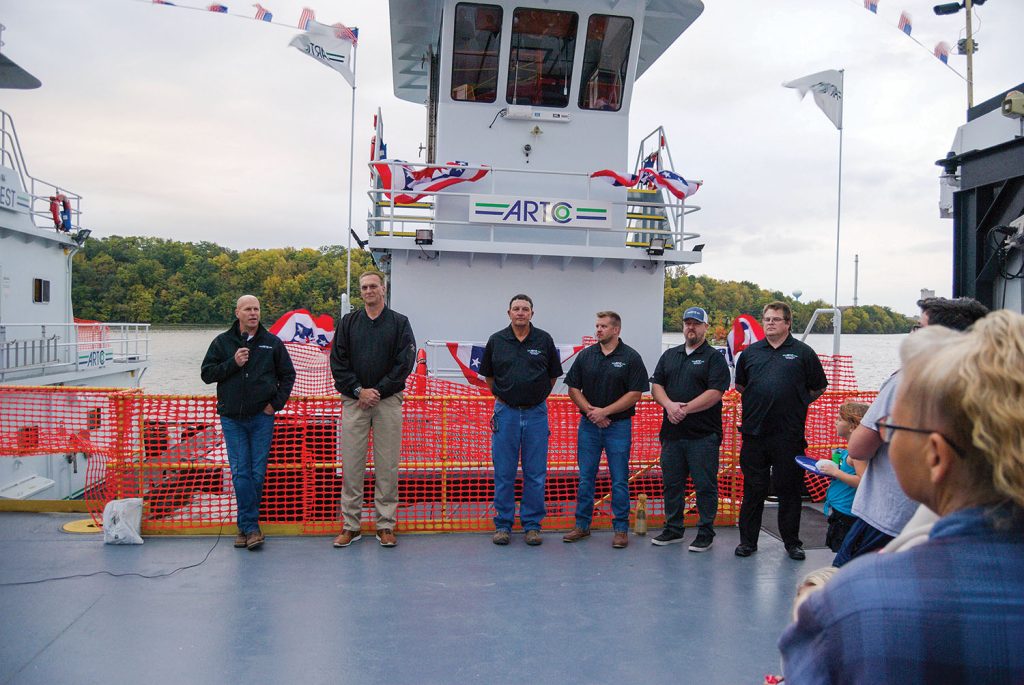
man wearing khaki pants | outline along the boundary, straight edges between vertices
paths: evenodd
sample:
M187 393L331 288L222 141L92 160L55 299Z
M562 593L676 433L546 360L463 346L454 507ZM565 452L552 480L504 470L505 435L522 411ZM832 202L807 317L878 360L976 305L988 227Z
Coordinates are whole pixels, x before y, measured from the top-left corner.
M398 476L402 426L402 391L415 363L415 340L408 318L386 306L386 287L382 273L370 271L363 273L359 280L364 309L346 314L337 325L330 360L335 386L343 397L342 436L343 485L341 503L343 529L333 542L334 547L343 548L361 539L361 520L368 439L372 429L374 446L376 536L382 547L394 547L397 543L394 532L398 500Z

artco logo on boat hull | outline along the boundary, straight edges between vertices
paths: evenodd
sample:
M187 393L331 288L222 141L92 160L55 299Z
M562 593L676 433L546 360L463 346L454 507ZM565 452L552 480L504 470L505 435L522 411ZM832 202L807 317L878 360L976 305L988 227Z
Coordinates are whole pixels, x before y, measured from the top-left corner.
M469 221L511 225L523 225L559 227L607 228L610 221L611 207L610 203L591 201L581 201L526 197L470 195Z

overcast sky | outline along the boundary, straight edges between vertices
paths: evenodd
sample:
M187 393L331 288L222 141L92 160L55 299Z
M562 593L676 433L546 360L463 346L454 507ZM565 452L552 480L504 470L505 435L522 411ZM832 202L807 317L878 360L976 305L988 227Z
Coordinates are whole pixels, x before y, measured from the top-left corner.
M706 183L693 200L702 210L688 218L686 229L702 233L705 261L689 271L724 279L748 280L770 289L832 301L834 270L838 132L808 98L802 102L780 83L824 69L845 68L845 94L840 303L853 299L853 254L860 254L859 301L913 314L921 287L951 295L951 221L938 218L938 158L945 155L966 112L966 83L929 53L940 39L955 45L963 30L964 14L936 18L932 0L882 0L875 16L858 0L706 0L706 11L637 83L632 104L629 166L641 137L663 124L678 172ZM4 52L44 83L35 91L3 91L0 106L14 116L30 173L84 195L84 223L96 235L153 235L187 241L210 240L234 249L345 244L351 92L342 78L287 45L298 30L235 17L129 0L1 0ZM314 7L319 21L359 27L354 226L365 235L367 158L373 111L383 108L390 156L414 161L425 131L425 109L393 97L386 1L265 0L276 20L294 25L304 4ZM975 101L980 102L1024 80L1020 49L1024 12L1022 0L991 0L976 11ZM914 36L929 48L923 49L895 27L903 8L913 16ZM251 3L224 0L232 12L251 14ZM964 57L953 54L949 64L964 73Z

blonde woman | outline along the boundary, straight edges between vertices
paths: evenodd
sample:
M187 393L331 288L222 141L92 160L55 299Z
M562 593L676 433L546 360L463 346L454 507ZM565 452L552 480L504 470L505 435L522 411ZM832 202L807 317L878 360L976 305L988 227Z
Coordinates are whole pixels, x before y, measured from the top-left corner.
M783 633L780 643L786 679L794 683L897 682L903 685L918 683L1021 683L1024 666L1024 506L1024 315L999 310L980 321L965 335L934 326L914 334L903 347L904 375L891 415L878 423L882 439L889 443L892 465L901 486L909 497L926 505L940 515L927 542L898 554L868 555L851 563L822 590L809 596L798 611L798 620Z

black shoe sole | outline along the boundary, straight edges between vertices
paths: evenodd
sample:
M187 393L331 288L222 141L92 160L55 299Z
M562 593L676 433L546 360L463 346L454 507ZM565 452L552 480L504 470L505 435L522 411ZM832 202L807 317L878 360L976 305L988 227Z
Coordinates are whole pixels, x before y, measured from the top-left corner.
M674 544L680 544L684 542L684 537L681 537L668 540L659 540L655 538L650 539L652 544L658 546L666 546Z

